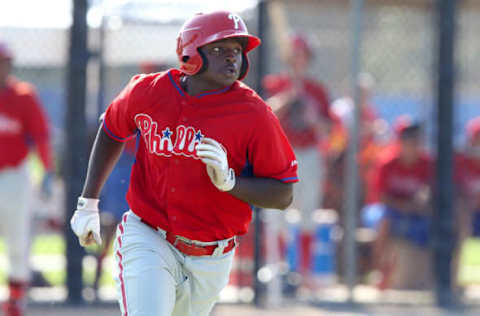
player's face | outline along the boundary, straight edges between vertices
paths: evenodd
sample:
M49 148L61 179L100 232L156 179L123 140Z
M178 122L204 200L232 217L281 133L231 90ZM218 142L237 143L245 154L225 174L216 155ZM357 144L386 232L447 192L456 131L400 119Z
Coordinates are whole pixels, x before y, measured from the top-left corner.
M7 78L10 73L11 69L11 61L8 59L0 59L0 86L4 84Z
M204 80L210 83L212 89L219 88L231 85L239 78L242 62L242 55L243 49L241 44L238 40L232 39L226 39L205 45L201 49L208 61L208 66L206 70L199 75Z
M293 72L296 75L302 76L305 72L307 72L309 65L310 57L307 52L302 49L296 49L298 50L294 50L293 54L290 58L290 65Z
M406 137L402 137L401 140L401 149L404 157L405 157L409 160L415 160L418 156L421 150L423 145L423 141L421 135L419 134L417 135L410 135Z

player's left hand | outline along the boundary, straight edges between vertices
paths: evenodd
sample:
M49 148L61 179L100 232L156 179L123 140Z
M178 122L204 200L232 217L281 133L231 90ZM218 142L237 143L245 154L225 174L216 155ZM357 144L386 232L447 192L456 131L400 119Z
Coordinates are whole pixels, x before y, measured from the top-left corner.
M78 201L77 208L72 217L70 223L72 229L79 239L79 244L83 247L96 243L101 246L102 242L100 231L100 222L98 206L98 199L89 199L80 197Z
M207 172L213 184L221 191L231 191L235 185L235 174L232 168L229 168L228 163L227 154L220 143L210 138L203 138L201 143L196 148L198 157L200 157L202 162L206 164Z

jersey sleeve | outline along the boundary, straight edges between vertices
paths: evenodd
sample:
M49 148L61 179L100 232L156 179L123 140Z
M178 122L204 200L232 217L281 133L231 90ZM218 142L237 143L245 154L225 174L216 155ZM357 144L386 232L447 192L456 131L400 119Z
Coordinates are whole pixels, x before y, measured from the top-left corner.
M105 132L113 139L120 142L125 142L135 136L136 126L134 121L134 117L136 113L136 105L141 102L142 91L140 91L143 87L142 83L143 75L138 75L133 77L131 81L127 85L112 102L107 109L104 118L102 127Z
M280 125L279 121L269 108L267 108L265 114L257 123L254 134L248 146L248 159L253 169L253 176L258 177L274 178L286 183L298 182L297 170L298 164L294 153L283 130Z

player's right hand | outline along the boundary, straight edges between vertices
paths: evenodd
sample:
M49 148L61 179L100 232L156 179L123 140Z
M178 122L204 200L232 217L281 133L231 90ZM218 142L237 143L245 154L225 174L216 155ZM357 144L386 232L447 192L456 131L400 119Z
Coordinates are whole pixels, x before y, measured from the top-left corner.
M70 222L72 230L76 234L79 239L80 245L84 247L96 243L101 246L102 241L100 233L100 221L98 205L99 201L98 199L90 199L82 197L79 197L76 210L73 215Z
M232 190L235 185L235 174L232 168L229 168L227 154L220 143L213 139L209 138L203 138L201 143L197 145L196 149L197 151L197 155L206 166L207 173L214 185L220 190L225 192Z

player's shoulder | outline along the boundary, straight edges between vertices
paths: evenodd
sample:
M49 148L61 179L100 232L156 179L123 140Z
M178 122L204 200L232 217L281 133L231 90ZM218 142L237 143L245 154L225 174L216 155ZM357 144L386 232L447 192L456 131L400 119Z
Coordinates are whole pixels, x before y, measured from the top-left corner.
M310 91L322 93L326 94L326 88L324 83L319 80L307 77L307 78L304 79L304 85L306 89Z
M255 91L246 84L242 82L238 81L232 86L231 93L231 99L236 101L242 107L254 113L259 116L263 117L267 117L271 114L273 114L270 107L265 102Z
M156 73L142 74L137 74L133 76L128 84L131 89L139 90L144 90L153 88L157 88L165 83L170 80L171 74L175 69L171 69L166 71Z
M426 165L424 166L429 166L433 164L434 162L434 160L432 156L427 150L422 150L419 156L419 164Z
M384 148L378 157L378 164L380 167L389 168L393 167L397 164L399 163L399 152L398 145L396 144L391 144Z

